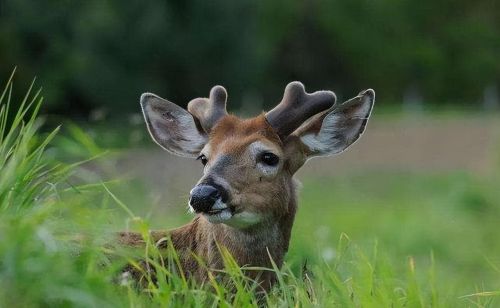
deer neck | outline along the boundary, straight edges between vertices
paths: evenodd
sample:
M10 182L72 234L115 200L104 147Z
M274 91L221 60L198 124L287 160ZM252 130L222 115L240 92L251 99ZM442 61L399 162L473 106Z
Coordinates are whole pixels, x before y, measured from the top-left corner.
M217 245L225 247L237 261L239 265L264 266L271 266L269 255L279 267L288 249L292 227L296 212L297 204L295 193L295 184L292 184L291 194L286 207L287 211L277 218L271 219L254 226L242 229L233 227L223 224L212 224L203 218L197 217L199 239L204 238L208 246L204 253L208 263L215 263L219 264L220 257Z

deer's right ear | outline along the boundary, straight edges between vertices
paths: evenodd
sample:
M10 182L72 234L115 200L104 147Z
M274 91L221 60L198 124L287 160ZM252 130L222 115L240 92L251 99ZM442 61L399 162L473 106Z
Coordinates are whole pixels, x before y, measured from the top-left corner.
M141 95L140 101L148 130L154 141L167 151L180 156L189 157L196 157L207 142L208 138L207 134L197 124L195 119L189 112L177 105L150 93L145 93Z

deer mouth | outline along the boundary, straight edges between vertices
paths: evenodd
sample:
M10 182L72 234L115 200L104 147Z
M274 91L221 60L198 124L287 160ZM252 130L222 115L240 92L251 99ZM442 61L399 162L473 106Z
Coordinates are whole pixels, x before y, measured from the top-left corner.
M213 210L202 214L209 222L214 224L223 223L229 220L233 217L233 215L230 209L231 208L226 208L218 210Z
M207 212L203 214L212 215L216 215L221 213L226 210L227 210L231 209L228 207L227 207L220 209L215 209L207 211L209 212Z
M233 216L234 209L230 206L225 203L220 199L218 199L215 203L210 210L201 213L209 222L217 224L218 223L222 223L232 218Z

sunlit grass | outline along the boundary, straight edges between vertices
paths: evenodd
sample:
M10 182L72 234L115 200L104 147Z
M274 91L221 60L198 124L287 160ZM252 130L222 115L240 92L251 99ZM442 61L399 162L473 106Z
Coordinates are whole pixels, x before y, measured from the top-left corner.
M305 178L301 198L301 204L292 237L291 249L282 268L240 268L225 248L220 247L226 268L222 273L214 272L205 283L200 284L183 277L176 254L167 237L168 249L158 250L149 235L150 221L141 217L117 192L133 188L129 182L90 176L77 163L70 165L58 162L54 153L64 148L65 158L85 159L101 155L104 151L92 139L76 126L70 126L67 136L51 143L58 130L42 134L39 129L41 123L37 114L41 102L40 93L30 90L15 113L11 113L12 84L9 80L0 101L0 307L32 306L133 307L167 306L240 307L264 305L286 307L431 307L454 307L458 306L491 307L498 303L500 284L500 243L497 238L500 219L500 198L495 181L488 177L480 178L461 173L441 175L422 175L387 173L355 175L342 178ZM111 232L120 226L141 233L146 243L141 249L114 247ZM277 284L269 293L263 294L256 283L243 274L249 270L268 270L277 273ZM139 282L123 277L121 270L127 263L143 274ZM140 261L147 261L152 271L146 271Z

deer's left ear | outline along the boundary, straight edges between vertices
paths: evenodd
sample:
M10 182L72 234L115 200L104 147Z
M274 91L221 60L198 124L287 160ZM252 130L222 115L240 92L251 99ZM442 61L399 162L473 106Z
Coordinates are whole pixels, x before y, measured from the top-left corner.
M207 134L198 126L195 119L189 112L177 105L169 101L150 93L146 93L141 96L140 101L149 132L155 142L168 151L179 156L190 157L196 157L207 142L208 138Z
M354 143L361 135L364 131L372 110L375 99L375 92L371 89L363 91L353 98L341 104L335 105L331 108L311 118L299 127L292 135L299 138L304 154L307 158L317 156L324 156L333 155L341 152Z

